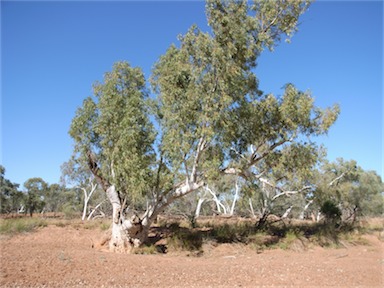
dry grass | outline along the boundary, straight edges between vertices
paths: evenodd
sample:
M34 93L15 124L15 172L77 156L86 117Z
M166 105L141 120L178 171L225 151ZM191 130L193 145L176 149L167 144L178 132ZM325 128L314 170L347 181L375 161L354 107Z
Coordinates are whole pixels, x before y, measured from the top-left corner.
M152 233L155 237L152 243L139 249L134 253L141 254L163 253L167 251L203 251L204 246L208 243L213 244L225 243L246 245L259 251L266 249L303 250L313 246L334 247L349 245L368 245L367 240L361 235L374 234L382 241L384 241L384 218L369 218L361 220L353 226L336 227L327 225L323 223L316 223L308 221L301 221L295 220L288 223L280 222L271 223L261 230L256 229L255 220L239 218L203 217L197 221L196 228L191 228L185 220L171 218L162 220L151 228ZM60 227L71 227L76 229L99 230L106 231L110 228L111 220L107 218L88 221L82 221L78 219L67 219L60 217L43 218L39 217L24 217L17 218L0 219L0 234L10 236L20 233L31 232L41 227L52 225ZM155 244L161 239L165 240L160 244Z

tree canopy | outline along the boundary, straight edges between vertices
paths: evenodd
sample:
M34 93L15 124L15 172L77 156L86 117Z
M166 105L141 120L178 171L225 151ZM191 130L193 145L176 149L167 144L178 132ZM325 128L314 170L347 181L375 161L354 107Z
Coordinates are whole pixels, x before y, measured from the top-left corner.
M79 108L71 125L70 134L75 140L75 156L79 156L78 161L84 164L88 163L90 169L101 182L103 188L107 189L110 183L115 183L122 195L129 195L133 197L143 194L147 190L150 183L151 169L154 157L153 144L155 137L153 126L148 117L147 91L143 74L141 69L132 67L126 62L118 62L114 66L112 71L105 74L104 83L95 83L94 88L94 97L89 97L84 100L83 106Z
M149 97L149 86L140 68L132 67L126 62L115 62L111 72L106 72L103 83L94 84L94 95L85 99L72 121L70 133L75 142L74 160L81 167L87 167L107 194L114 208L115 240L122 237L120 231L128 229L130 237L145 230L142 226L147 226L155 217L175 200L201 188L227 175L242 177L243 186L258 192L264 184L276 192L269 199L313 189L310 185L315 176L313 171L324 157L324 148L314 141L314 137L326 134L339 115L338 105L326 108L317 107L311 94L298 88L288 81L281 96L260 91L258 78L254 69L263 50L271 50L284 39L288 41L297 30L300 15L308 8L310 1L232 1L208 0L206 4L207 18L211 31L203 31L194 25L183 35L179 36L179 44L170 46L154 65L149 81L155 96ZM146 212L141 216L128 221L124 216L124 208L134 206L144 198L146 202Z

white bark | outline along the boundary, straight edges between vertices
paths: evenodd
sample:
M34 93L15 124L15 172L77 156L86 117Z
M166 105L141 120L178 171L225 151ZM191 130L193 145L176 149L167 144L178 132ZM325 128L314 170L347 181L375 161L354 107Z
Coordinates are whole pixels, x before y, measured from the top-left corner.
M113 223L118 224L120 216L121 208L121 203L118 194L114 185L112 185L107 189L106 193L109 200L112 206L113 210Z
M305 186L300 189L301 190L296 190L290 191L284 190L278 186L268 181L267 179L260 177L259 179L261 183L262 181L263 186L263 190L269 190L265 187L266 185L280 192L271 198L271 201L273 201L278 198L282 196L286 196L300 193L306 190L308 190L312 188L312 186ZM267 192L267 196L269 199L269 192Z
M278 197L291 195L300 193L306 190L308 190L312 188L312 186L305 186L299 190L291 191L282 191L282 192L278 194L273 197L272 196L272 201L278 198Z
M95 207L92 211L87 218L87 221L89 221L92 217L95 212L96 210L97 212L97 209L101 206L103 202L102 202L97 205ZM102 214L104 214L103 212Z
M119 196L114 185L111 185L106 191L107 197L112 205L113 211L112 217L113 215L111 238L109 243L109 247L110 251L117 252L129 252L132 247L132 241L130 241L129 233L128 229L133 227L127 222L126 222L121 214L121 204Z
M343 173L334 179L329 183L329 186L333 186L332 185L343 177L345 176L346 172L343 172Z
M216 204L217 209L220 214L222 213L221 211L221 207L223 210L223 214L227 214L227 210L226 208L220 201L217 197L215 193L208 187L208 185L205 186L206 191L207 191L213 196L213 200Z
M320 221L322 217L320 210L317 214L316 218L316 222L320 222Z
M198 218L200 215L200 213L202 205L205 200L204 198L199 198L195 212L195 218Z
M175 190L171 195L170 199L169 200L178 198L185 195L202 187L205 184L202 182L197 182L199 183L194 182L190 182L187 178L185 182L186 183L184 183L175 189Z
M24 205L20 205L22 206L19 208L17 213L20 214L20 213L24 213L25 212L25 208Z
M313 202L313 200L310 200L304 207L303 211L301 212L299 218L300 220L304 220L305 213L309 207Z
M90 199L92 195L95 191L98 185L91 182L90 181L91 189L89 193L88 193L86 189L81 187L78 187L83 191L84 195L84 204L83 208L82 221L84 221L86 217L88 205Z
M252 200L253 199L249 198L249 204L252 217L252 218L256 218L256 216L254 212L253 203L252 205Z
M189 181L193 183L196 182L197 178L197 173L199 161L202 153L205 149L207 144L204 137L201 137L197 146L196 152L193 165L192 170Z
M290 206L285 212L282 216L281 219L284 219L288 217L293 207L294 206Z
M235 183L235 193L231 208L230 213L231 216L234 215L234 211L236 203L239 197L239 191L238 180L238 176Z

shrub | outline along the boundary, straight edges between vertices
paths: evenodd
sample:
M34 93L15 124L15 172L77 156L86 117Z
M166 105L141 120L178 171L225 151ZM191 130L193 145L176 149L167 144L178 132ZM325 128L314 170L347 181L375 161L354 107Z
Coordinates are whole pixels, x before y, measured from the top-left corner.
M198 231L194 231L187 229L180 228L180 229L174 232L171 236L169 242L170 246L177 250L184 250L193 251L200 250L202 246L203 240L202 234Z
M326 222L329 223L336 223L340 221L341 219L341 210L337 207L335 203L330 200L326 200L322 205L320 211L323 215L324 214Z
M13 234L27 232L33 231L35 229L39 227L44 227L48 226L46 220L39 218L19 218L15 219L4 219L0 221L0 234Z

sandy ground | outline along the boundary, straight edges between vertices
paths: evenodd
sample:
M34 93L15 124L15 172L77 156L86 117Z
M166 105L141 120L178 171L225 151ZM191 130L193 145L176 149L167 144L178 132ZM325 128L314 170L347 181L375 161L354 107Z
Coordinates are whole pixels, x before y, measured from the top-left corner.
M116 254L92 248L92 243L101 239L104 232L70 227L58 227L51 225L37 231L13 236L1 236L0 279L0 287L78 287L82 286L95 287L254 287L258 286L311 287L331 286L344 287L384 287L383 271L384 267L384 244L374 235L365 236L369 244L360 246L348 245L344 248L335 249L316 247L311 249L294 251L274 250L256 251L242 245L224 244L213 247L205 247L205 253L200 256L188 256L184 253L176 253L149 255L136 255Z

